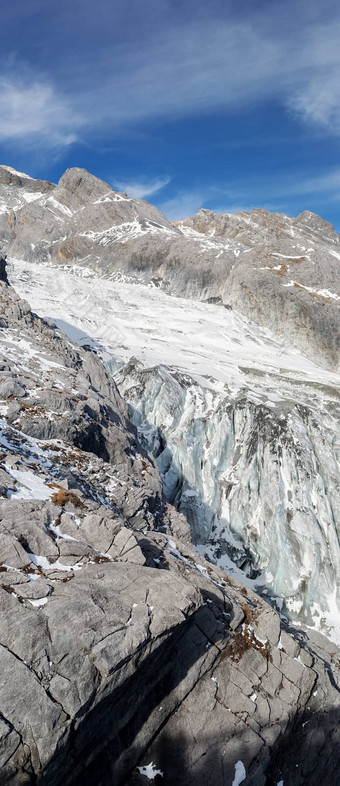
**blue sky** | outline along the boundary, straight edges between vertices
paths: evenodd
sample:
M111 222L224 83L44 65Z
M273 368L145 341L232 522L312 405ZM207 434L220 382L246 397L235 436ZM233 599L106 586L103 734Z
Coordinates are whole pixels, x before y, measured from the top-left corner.
M0 53L0 161L35 176L57 181L67 166L83 166L118 189L154 202L174 221L205 207L225 213L260 206L294 215L306 208L317 212L340 229L340 5L332 0L297 0L290 2L235 0L101 0L16 0L15 5L5 0L1 10Z

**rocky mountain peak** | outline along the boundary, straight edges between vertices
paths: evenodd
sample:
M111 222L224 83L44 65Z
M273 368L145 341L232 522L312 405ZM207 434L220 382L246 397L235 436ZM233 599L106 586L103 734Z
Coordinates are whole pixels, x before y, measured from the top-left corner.
M153 205L113 191L109 185L79 167L68 169L55 187L4 167L0 187L0 239L9 258L8 277L4 255L0 262L0 699L0 786L144 785L146 776L170 786L284 783L317 786L337 783L340 756L334 745L340 718L339 600L340 552L339 546L340 376L332 369L340 364L340 291L338 238L328 224L307 212L296 219L260 208L222 216L206 209L174 227Z
M67 191L72 194L76 194L79 198L80 196L85 200L90 198L92 200L112 190L110 186L99 178L93 175L83 168L75 167L67 169L58 182L58 192L62 189Z
M7 186L11 186L31 192L40 192L44 193L55 188L55 184L45 180L34 179L28 174L20 172L9 166L5 165L0 165L0 185Z
M326 232L338 237L333 225L318 215L310 211L306 210L299 214L295 219L296 223L303 224L311 229L316 232Z
M23 180L32 180L31 176L25 173L20 172L16 170L12 167L6 165L0 164L0 182L6 184L22 185Z
M206 209L174 226L154 205L114 191L109 184L78 167L67 169L57 186L28 178L3 166L0 187L0 245L7 256L28 261L82 266L107 278L121 274L139 283L155 283L174 295L215 302L234 308L249 318L291 340L295 347L336 368L340 366L340 330L338 322L340 295L339 267L340 247L339 237L329 223L307 211L294 218L260 208L233 214L218 214Z

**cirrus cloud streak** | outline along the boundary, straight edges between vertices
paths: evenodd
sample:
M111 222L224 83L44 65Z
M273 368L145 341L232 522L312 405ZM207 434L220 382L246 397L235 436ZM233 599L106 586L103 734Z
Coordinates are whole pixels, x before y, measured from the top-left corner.
M30 70L25 78L18 63L4 69L0 81L1 141L19 140L23 145L38 139L46 148L67 147L76 140L99 144L102 139L110 139L139 124L170 121L217 112L241 112L270 103L279 103L295 116L330 133L340 134L340 12L335 13L328 22L320 22L319 18L291 28L288 36L284 27L282 31L274 14L272 25L259 13L254 12L244 21L229 15L206 18L199 14L182 25L177 21L160 28L153 34L138 36L138 30L125 47L117 38L91 51L91 59L85 50L76 61L71 52L65 52L62 62Z

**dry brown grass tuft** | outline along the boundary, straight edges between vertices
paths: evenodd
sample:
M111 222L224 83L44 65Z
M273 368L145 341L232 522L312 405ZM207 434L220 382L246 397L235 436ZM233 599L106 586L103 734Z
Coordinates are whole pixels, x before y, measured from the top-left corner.
M55 504L61 507L65 507L67 503L71 503L75 507L82 509L86 506L84 504L82 501L74 492L66 490L62 488L58 488L60 489L51 496L51 501Z
M263 642L258 639L255 634L252 623L254 623L259 613L259 610L250 608L247 604L240 603L245 616L242 626L238 628L230 642L221 653L220 660L224 660L228 658L235 662L239 662L246 651L252 648L258 651L268 661L272 661L269 641Z

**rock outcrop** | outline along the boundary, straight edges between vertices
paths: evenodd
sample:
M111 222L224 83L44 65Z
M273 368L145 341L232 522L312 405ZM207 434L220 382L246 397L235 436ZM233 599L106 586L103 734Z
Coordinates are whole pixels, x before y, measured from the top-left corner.
M324 784L333 784L339 761L338 749L330 743L336 737L340 714L339 650L316 633L284 628L276 611L249 589L197 555L191 545L185 520L164 501L157 466L139 444L124 403L113 381L93 353L76 349L50 324L38 318L7 283L3 265L0 286L1 323L0 524L0 769L2 786L76 786L145 784L147 776L168 786L210 784L222 786L236 781L257 786L268 783L318 784L322 761Z
M54 267L16 261L9 265L9 277L42 314L56 318L60 327L102 356L130 407L131 415L145 449L154 455L162 476L164 494L189 520L192 537L200 552L240 578L244 570L255 585L284 607L284 612L296 622L312 625L339 641L340 600L339 593L340 568L339 427L339 375L318 365L278 337L233 311L218 306L171 297L157 288L78 275Z
M86 487L95 475L98 495L107 496L115 504L123 506L126 514L143 516L151 488L154 496L155 512L157 507L160 524L166 515L158 473L149 457L142 452L136 440L136 432L128 418L126 405L119 394L115 384L102 365L91 352L79 352L55 329L32 313L28 303L20 299L6 281L7 277L2 260L2 279L0 283L1 337L1 350L0 395L2 399L2 439L7 448L10 444L14 452L17 440L37 462L44 448L41 444L46 440L46 478L61 472L68 479L70 463L67 458L68 445L72 445L74 450L88 451L92 454L96 469L83 459L79 461L79 471L74 483L78 488ZM113 490L117 486L123 488L127 483L134 475L136 492L130 488L108 494L109 483L98 485L98 477L105 481L107 461L113 464L120 481L109 478ZM67 481L72 485L72 478Z
M204 210L183 222L173 225L152 205L113 191L109 185L79 168L68 169L56 186L44 181L36 181L2 166L0 170L0 243L7 255L28 261L52 262L57 265L75 265L108 278L114 275L128 277L135 281L154 284L177 296L221 303L236 309L249 318L283 336L308 355L336 369L340 367L340 340L339 317L340 291L339 269L340 249L339 237L329 223L307 211L294 218L260 209L223 216Z

